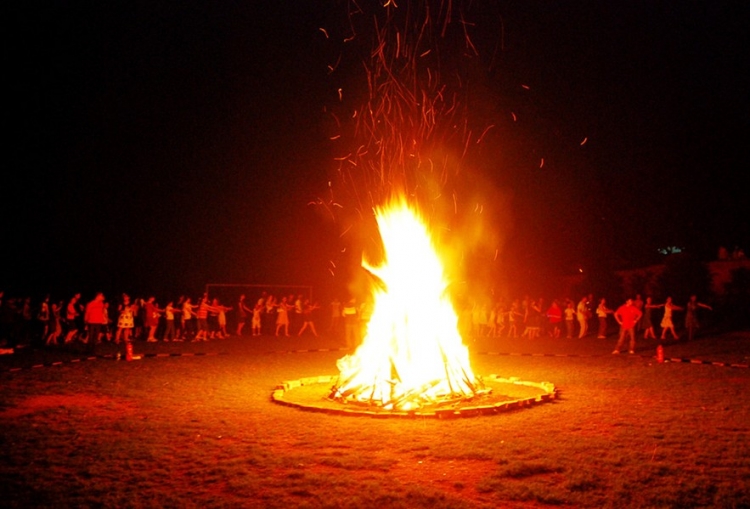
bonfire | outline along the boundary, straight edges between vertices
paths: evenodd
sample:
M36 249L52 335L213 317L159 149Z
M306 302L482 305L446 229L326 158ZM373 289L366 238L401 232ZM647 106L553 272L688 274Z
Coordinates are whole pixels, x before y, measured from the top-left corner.
M340 402L372 405L391 410L407 410L457 402L488 392L471 369L468 351L459 332L457 315L448 292L449 285L442 262L434 246L425 222L416 209L407 204L405 199L397 198L374 210L383 245L384 258L381 264L374 266L365 261L361 264L372 275L375 282L373 311L362 342L353 354L341 358L336 364L341 374L329 397Z

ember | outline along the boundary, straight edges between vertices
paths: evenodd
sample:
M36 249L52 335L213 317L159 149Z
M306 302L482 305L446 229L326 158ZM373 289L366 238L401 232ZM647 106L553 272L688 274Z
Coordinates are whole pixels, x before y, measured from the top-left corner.
M449 280L429 230L427 216L445 227L450 223L460 226L470 202L462 203L457 191L467 187L456 182L475 147L481 147L495 134L494 123L483 117L478 121L468 120L469 76L475 76L480 60L465 21L471 4L438 3L422 0L400 10L393 1L375 5L349 11L347 43L376 44L363 54L370 54L370 62L364 61L364 102L358 106L348 103L358 95L339 88L337 115L332 109L331 139L336 140L339 184L350 192L334 200L334 186L330 186L331 197L316 201L334 218L344 211L344 235L351 230L352 217L371 219L365 212L373 209L383 248L382 263L362 263L374 282L372 313L363 340L354 353L338 360L339 376L328 396L331 401L399 412L455 404L491 392L471 370L468 351L460 336L457 317L449 291ZM482 206L471 214L473 218L482 214Z
M448 284L441 261L431 240L428 230L419 214L402 199L394 199L385 206L376 209L376 217L384 249L384 262L378 266L372 266L363 260L363 265L376 279L374 307L364 340L353 355L347 355L337 362L341 376L329 396L334 400L380 406L386 409L407 410L469 398L488 392L470 368L468 352L458 331L458 319L447 291Z
M330 119L328 138L334 142L335 179L328 182L327 195L310 202L341 226L342 253L360 251L362 240L351 234L361 228L368 240L372 209L382 243L382 258L375 264L362 261L372 280L373 307L362 342L353 353L338 360L339 377L319 377L282 383L274 392L272 401L309 410L358 415L447 417L491 414L555 397L554 385L541 383L542 396L515 398L496 390L498 377L489 375L486 382L473 374L449 291L450 277L468 269L465 255L480 246L492 246L494 264L498 259L498 238L493 229L505 221L485 211L488 190L476 171L482 165L479 150L497 148L496 117L487 108L481 92L482 60L469 32L474 25L467 17L474 2L417 0L400 9L394 2L355 3L349 11L345 30L339 35L348 48L360 48L359 55L369 55L370 60L362 62L365 72L362 82L343 76L348 88L336 87L336 105L326 109ZM431 233L451 232L450 244L439 246L430 232L429 224L441 226ZM340 72L339 63L349 61L338 54L329 69L334 77ZM319 383L329 387L326 399L317 393ZM473 178L463 179L464 168L468 168ZM313 402L308 397L307 386L314 393ZM492 215L492 228L483 227ZM452 256L449 264L440 256Z

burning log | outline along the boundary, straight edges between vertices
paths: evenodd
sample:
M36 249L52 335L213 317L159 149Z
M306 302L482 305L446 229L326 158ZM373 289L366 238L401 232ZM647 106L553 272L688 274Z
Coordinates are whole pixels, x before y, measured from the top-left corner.
M435 380L420 387L409 390L401 396L385 403L384 408L402 409L403 408L408 410L414 408L410 405L406 405L405 403L410 402L414 403L414 401L425 397L424 394L440 383L440 380ZM419 407L423 406L420 404L415 404L415 406Z

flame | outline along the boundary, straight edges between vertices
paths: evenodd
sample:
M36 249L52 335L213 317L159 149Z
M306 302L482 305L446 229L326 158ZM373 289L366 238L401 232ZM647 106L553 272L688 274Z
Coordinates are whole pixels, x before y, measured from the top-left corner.
M374 291L372 315L362 342L353 354L342 358L336 363L340 371L339 381L330 396L334 399L378 405L387 409L406 410L447 400L464 399L478 393L477 381L470 367L468 350L458 332L458 319L447 291L448 283L442 262L434 246L424 220L402 197L375 209L376 220L383 243L384 259L381 265L373 266L363 260L362 266L371 273L379 283Z

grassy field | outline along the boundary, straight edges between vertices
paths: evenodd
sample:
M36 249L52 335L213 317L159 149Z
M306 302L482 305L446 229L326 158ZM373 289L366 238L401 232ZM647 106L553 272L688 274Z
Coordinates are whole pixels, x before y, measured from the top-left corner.
M78 353L25 352L0 358L0 507L309 507L314 508L419 507L750 507L750 369L681 362L658 363L653 359L656 343L642 344L635 355L610 355L615 340L486 340L470 343L474 372L556 383L561 392L559 400L504 414L453 420L347 417L301 411L272 403L269 394L280 381L336 373L335 362L343 353L330 338L245 337L200 344L136 344L136 353L173 354L130 362L101 359L74 362ZM706 335L691 343L665 345L666 357L747 364L750 357L750 333ZM572 355L568 356L510 356L509 352ZM189 352L213 352L221 355L177 356ZM61 364L31 369L32 364ZM97 353L108 354L109 344Z

